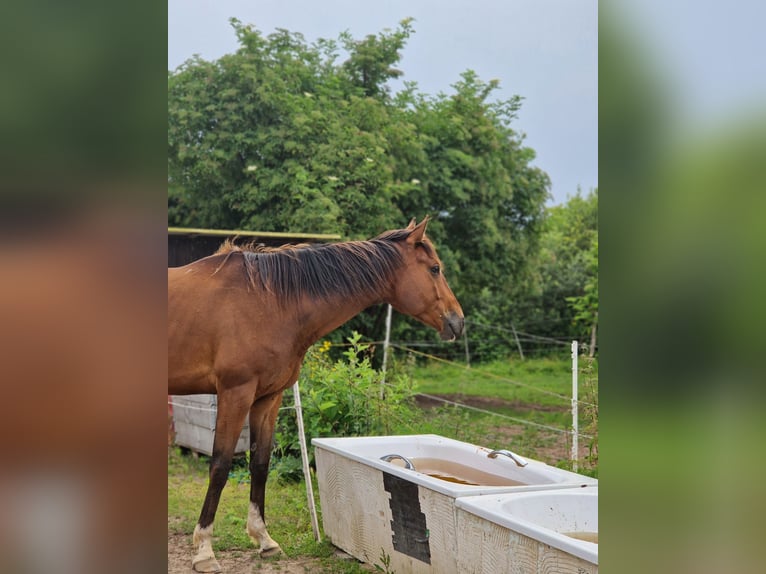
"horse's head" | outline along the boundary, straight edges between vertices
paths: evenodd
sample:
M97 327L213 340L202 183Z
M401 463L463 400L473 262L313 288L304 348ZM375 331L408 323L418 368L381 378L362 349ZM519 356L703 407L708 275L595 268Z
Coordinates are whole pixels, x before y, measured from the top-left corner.
M414 317L423 323L436 329L443 340L454 340L462 334L464 327L464 315L460 305L446 281L442 268L442 264L433 245L425 235L428 217L416 226L414 218L406 229L409 233L404 241L399 242L403 260L403 264L393 286L393 292L389 303L398 311Z

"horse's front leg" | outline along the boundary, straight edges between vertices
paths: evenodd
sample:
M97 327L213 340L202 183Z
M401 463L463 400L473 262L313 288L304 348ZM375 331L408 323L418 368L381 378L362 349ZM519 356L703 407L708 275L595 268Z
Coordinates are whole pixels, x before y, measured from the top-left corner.
M269 557L279 554L281 550L280 546L268 534L265 523L265 489L268 473L275 425L282 400L282 391L261 398L254 403L250 410L249 420L251 445L250 462L251 480L250 503L247 525L247 531L253 542L259 546L261 557Z
M238 392L226 391L218 394L218 408L212 454L209 473L209 484L200 517L193 534L193 543L195 547L195 555L192 561L193 570L197 572L220 572L221 568L214 555L212 544L212 536L213 524L222 491L227 481L237 440L242 430L247 413L252 401L252 394L244 388Z

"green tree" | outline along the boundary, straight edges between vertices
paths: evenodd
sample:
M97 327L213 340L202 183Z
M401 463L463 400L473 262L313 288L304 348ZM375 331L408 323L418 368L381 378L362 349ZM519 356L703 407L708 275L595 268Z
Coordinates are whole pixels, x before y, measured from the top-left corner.
M551 336L570 337L589 342L593 336L598 314L598 190L594 189L583 197L580 190L564 204L549 208L542 236L537 269L538 274L539 290L526 304L529 310L526 316L530 331Z
M237 52L210 63L195 57L170 74L168 92L169 212L175 224L282 231L300 229L315 232L338 232L346 236L359 237L399 225L404 218L391 203L397 191L391 175L396 155L387 136L391 122L385 101L365 96L366 86L356 86L354 76L333 63L337 48L333 42L322 41L308 47L300 34L280 30L266 37L253 28L231 20L241 46ZM402 31L378 39L382 52L388 52L388 43L400 44ZM362 46L368 52L372 49L369 41Z
M413 19L409 18L402 21L398 30L392 32L382 33L377 36L369 34L364 40L356 41L348 31L342 33L340 37L345 49L349 54L349 58L344 62L342 69L348 74L352 84L361 88L365 96L372 97L386 96L390 92L386 84L387 80L401 77L403 72L393 66L401 59L401 51L404 47L407 39L413 32L411 24Z
M484 82L472 71L468 69L453 86L454 93L429 96L407 91L399 96L409 110L408 118L416 127L422 143L423 155L407 167L416 177L416 190L398 199L401 212L438 214L428 231L436 239L450 281L470 320L506 326L515 301L525 298L532 282L530 262L534 260L545 214L544 205L550 184L547 174L530 164L535 158L534 150L523 145L523 138L510 128L522 103L518 95L506 100L492 98L499 86L497 81ZM428 337L422 330L408 322L399 335L408 339ZM508 352L508 340L493 353L488 353L489 345L480 345L484 352L476 354L476 358L488 358Z
M531 263L538 247L549 183L546 173L531 165L535 153L511 127L522 102L518 96L497 100L498 81L483 82L472 70L463 73L450 94L424 95L410 82L393 94L388 82L402 75L396 66L412 30L411 20L404 20L397 28L356 40L346 31L337 41L321 39L309 46L301 35L282 30L266 36L250 26L231 20L240 45L237 51L211 63L194 57L168 76L169 220L176 225L280 231L335 232L349 239L370 237L386 229L401 227L412 217L432 216L429 233L438 246L452 285L468 316L481 309L486 322L502 322L513 301L524 299L532 283ZM384 314L376 310L356 320L339 338L354 328L370 337L381 337ZM434 338L432 334L413 322L397 321L398 336Z

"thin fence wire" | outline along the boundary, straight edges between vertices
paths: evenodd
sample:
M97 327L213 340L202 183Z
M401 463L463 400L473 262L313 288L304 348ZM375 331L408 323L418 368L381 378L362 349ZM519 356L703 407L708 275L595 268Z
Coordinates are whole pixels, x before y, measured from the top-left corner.
M168 400L168 406L179 407L185 409L200 411L205 412L213 412L217 413L217 407L213 408L196 406L185 403L180 403ZM292 405L280 407L279 411L286 410L294 410L296 406Z
M531 334L520 330L516 330L515 334L522 335L534 341L546 341L557 344L569 346L571 343L571 338L555 338ZM469 320L465 320L466 323L472 325L490 329L514 334L514 331L508 328L492 325L485 324Z
M414 347L423 347L440 348L445 354L458 355L465 355L464 347L445 348L443 343L428 341L393 341L389 344L397 344ZM481 338L482 345L491 345L507 343L507 341L503 339ZM524 348L524 354L532 353L536 352L550 354L551 347L545 348ZM555 345L552 342L538 341L520 336L519 341L523 343L529 343L547 345ZM333 343L333 346L350 346L347 344ZM508 354L518 354L517 350L513 349ZM555 348L559 348L558 342ZM377 342L373 344L379 344L382 342Z
M439 401L454 406L464 408L485 414L511 420L517 423L533 426L547 430L567 434L572 434L569 430L562 429L528 420L518 418L488 410L445 399L437 396L423 393L418 393L418 395L429 399ZM587 438L593 438L592 436L580 433L577 435Z
M390 346L412 354L467 370L472 373L515 385L571 403L571 397L543 389L482 370L475 367L470 367L460 362L454 361L413 349L415 346L423 348L432 347L444 347L439 343L412 341L406 342L390 342ZM513 421L518 424L532 426L556 433L571 434L571 431L523 419L424 393L416 393L416 395L452 406L469 410L476 412ZM517 330L516 334L521 341L545 344L570 345L571 341L536 335ZM204 407L175 402L169 399L167 404L177 407L206 412L217 412L216 408ZM466 320L467 324L513 334L513 330L502 327ZM385 341L365 341L361 344L372 346L383 344ZM332 347L348 347L354 345L350 343L332 343ZM402 419L397 422L411 429L415 428L409 422ZM579 404L595 407L594 403L577 399ZM295 405L282 406L279 410L295 410ZM578 436L590 439L594 436L578 432ZM525 353L537 351L535 349L528 349ZM390 382L384 385L389 386Z
M498 375L476 368L475 366L469 367L463 364L409 348L401 345L392 343L390 346L418 355L463 369L472 373L477 373L483 376L532 390L536 392L551 396L571 404L571 397L543 389ZM595 405L586 401L578 401L578 403L593 406Z

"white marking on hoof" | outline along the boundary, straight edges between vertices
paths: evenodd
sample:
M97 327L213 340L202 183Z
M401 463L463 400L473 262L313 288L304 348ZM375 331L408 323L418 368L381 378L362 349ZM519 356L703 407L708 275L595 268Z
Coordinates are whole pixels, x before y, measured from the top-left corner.
M193 543L196 549L196 554L193 559L192 566L194 571L204 573L221 572L221 568L214 555L212 547L212 524L202 529L197 523L193 535Z
M278 543L273 540L268 534L265 523L261 517L260 511L258 507L255 503L251 502L249 508L247 526L247 532L252 540L260 549L260 553L261 557L266 558L274 556L282 552Z

